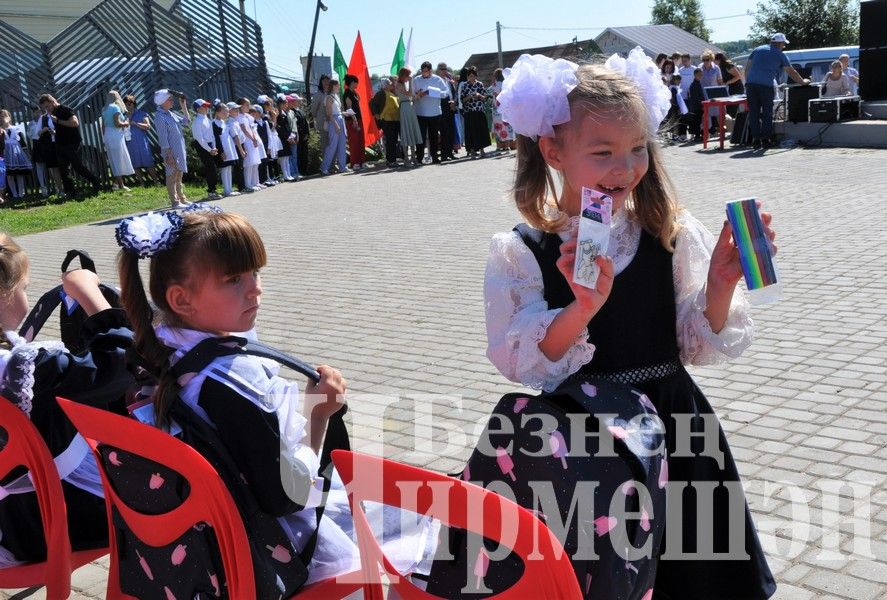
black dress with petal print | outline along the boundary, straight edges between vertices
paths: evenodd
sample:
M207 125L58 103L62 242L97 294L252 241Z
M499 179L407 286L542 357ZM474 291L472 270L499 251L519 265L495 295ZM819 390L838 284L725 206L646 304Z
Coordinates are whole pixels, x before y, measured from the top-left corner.
M689 488L684 490L682 507L669 495L673 515L669 514L656 580L654 600L694 599L747 600L768 598L775 593L776 585L762 549L740 484L740 478L728 444L712 407L680 362L676 330L676 314L672 256L653 235L643 231L636 255L626 269L616 276L611 293L602 308L590 323L588 341L596 347L593 360L571 378L580 380L590 377L601 377L629 384L643 391L652 401L665 426L670 491L682 483L714 482L715 489L707 494L712 516L704 522L694 494ZM549 308L564 307L574 300L574 295L556 266L561 240L556 234L545 234L540 245L528 244L540 264ZM678 419L687 422L689 431L696 433L716 428L717 450L704 448L701 435L678 441L676 433ZM697 531L710 543L716 558L691 556L696 553ZM681 529L680 548L669 548L669 527ZM681 448L690 447L690 456L676 456L679 443ZM724 559L728 553L745 556L735 560ZM735 540L730 538L729 531L738 533Z

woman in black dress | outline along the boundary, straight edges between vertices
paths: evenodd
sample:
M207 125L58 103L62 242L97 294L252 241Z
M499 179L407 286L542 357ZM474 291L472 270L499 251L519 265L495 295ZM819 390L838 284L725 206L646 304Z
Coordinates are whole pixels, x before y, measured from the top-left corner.
M475 158L479 155L483 159L486 155L484 150L490 143L490 137L485 114L485 103L488 96L484 85L478 80L476 67L472 66L467 68L467 80L465 84L460 86L460 97L462 105L465 134L465 147L470 158Z

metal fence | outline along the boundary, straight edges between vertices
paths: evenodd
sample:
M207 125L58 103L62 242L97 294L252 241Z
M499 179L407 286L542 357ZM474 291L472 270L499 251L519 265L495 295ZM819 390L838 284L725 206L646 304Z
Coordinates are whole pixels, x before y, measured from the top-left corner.
M154 113L153 91L165 87L182 91L191 99L197 98L230 100L240 96L252 98L272 91L266 68L260 26L225 0L177 0L168 10L150 0L106 0L44 44L0 20L0 106L11 112L14 123L28 123L34 118L32 111L40 94L49 93L74 110L80 120L84 163L106 182L111 178L102 142L100 117L108 91L117 89L122 95L135 94L139 108ZM36 181L31 181L28 189L33 191Z

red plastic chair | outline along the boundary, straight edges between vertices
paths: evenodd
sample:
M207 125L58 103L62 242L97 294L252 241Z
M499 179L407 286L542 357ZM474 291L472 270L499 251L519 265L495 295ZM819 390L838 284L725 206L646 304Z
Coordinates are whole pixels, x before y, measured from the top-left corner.
M211 525L217 539L230 598L237 599L255 597L255 582L247 535L237 508L224 483L206 459L190 446L160 430L131 419L57 397L63 410L96 454L108 508L111 558L107 594L108 600L129 599L120 588L114 527L111 521L111 505L115 507L134 535L147 544L157 546L169 545L199 521ZM170 512L160 515L146 515L129 508L114 491L110 483L97 448L99 444L106 444L169 467L188 480L191 491L186 500ZM302 600L313 600L341 598L360 588L358 583L342 583L333 578L304 587L293 597Z
M382 600L383 592L379 576L379 564L383 567L391 586L406 600L430 600L438 597L414 586L400 574L384 555L370 527L361 505L362 500L405 508L438 519L444 524L470 531L499 542L507 539L510 548L523 560L525 568L521 578L507 590L490 597L498 600L551 599L564 600L581 599L582 595L568 555L552 532L531 512L502 496L473 484L412 466L363 454L337 449L332 454L333 463L347 487L361 555L363 575L368 584L364 588L365 599ZM405 502L402 496L404 490L411 491L411 497Z
M29 470L37 496L47 549L47 557L45 561L0 569L0 588L21 588L45 585L47 598L52 600L67 598L70 594L71 572L91 562L108 553L108 548L72 552L68 532L65 502L60 478L51 454L37 429L20 409L0 395L0 423L8 435L8 442L0 452L0 479L17 467L23 466Z

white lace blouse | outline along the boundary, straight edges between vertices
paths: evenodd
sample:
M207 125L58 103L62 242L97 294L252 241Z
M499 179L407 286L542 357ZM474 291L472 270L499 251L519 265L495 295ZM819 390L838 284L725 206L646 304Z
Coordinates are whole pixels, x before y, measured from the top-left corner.
M516 232L497 233L492 239L485 277L484 293L488 344L487 356L506 378L532 388L551 391L592 359L596 347L588 341L587 331L582 332L559 361L549 361L538 347L549 326L561 309L549 309L544 297L541 271L535 257ZM682 363L695 365L714 364L738 357L752 341L753 326L744 294L738 287L733 296L727 321L719 333L714 333L703 313L706 307L705 287L710 259L716 238L686 210L677 215L680 226L673 258L673 269L676 309L676 333ZM613 217L608 254L613 258L616 274L620 273L632 262L639 245L642 227L622 210ZM559 236L566 240L576 218ZM540 240L542 232L535 232Z

